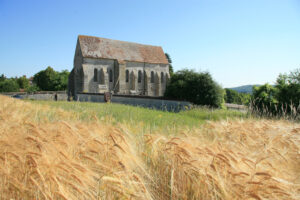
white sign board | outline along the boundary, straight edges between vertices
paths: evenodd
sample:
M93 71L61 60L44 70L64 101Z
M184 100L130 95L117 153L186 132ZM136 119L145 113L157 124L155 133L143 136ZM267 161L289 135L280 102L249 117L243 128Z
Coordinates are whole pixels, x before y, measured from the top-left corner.
M100 90L108 90L107 85L100 85L99 83L98 88Z

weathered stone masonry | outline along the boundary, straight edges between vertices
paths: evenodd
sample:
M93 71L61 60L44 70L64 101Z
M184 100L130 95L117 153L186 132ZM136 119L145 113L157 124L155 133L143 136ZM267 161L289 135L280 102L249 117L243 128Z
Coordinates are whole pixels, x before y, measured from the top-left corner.
M161 47L114 40L87 36L79 36L77 42L74 60L74 67L69 77L69 95L76 97L77 93L101 93L109 91L116 94L154 96L163 96L169 77L169 64Z

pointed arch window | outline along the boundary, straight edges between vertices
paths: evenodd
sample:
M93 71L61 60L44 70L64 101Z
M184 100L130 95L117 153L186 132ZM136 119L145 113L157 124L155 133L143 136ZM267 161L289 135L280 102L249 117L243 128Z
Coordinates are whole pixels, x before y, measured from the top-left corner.
M138 72L138 83L141 83L142 81L142 71L140 69Z
M126 81L128 84L129 80L129 70L126 70Z
M154 83L154 73L155 72L151 71L151 83Z
M97 82L98 80L98 75L97 77L98 73L98 71L95 67L94 72L94 82Z

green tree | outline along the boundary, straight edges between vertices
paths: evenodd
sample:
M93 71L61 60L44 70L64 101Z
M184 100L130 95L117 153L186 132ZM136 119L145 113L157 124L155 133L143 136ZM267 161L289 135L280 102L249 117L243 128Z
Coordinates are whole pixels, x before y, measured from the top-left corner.
M192 70L186 70L182 70L177 72L173 74L168 85L166 89L165 96L170 98L174 98L180 100L186 100L199 105L206 105L214 107L221 107L224 100L224 92L222 88L212 79L211 75L207 72L202 72L198 73Z
M278 102L276 97L277 97L278 89L268 84L264 84L266 85L258 86L254 86L253 89L253 98L252 103L255 109L261 113L274 114L276 114L276 106Z
M0 78L0 82L1 82L7 79L4 74L1 74Z
M167 53L165 53L165 55L168 61L169 65L169 73L171 77L174 73L173 69L172 62L170 55Z
M236 91L231 89L225 88L225 96L224 98L226 103L231 103L238 104L238 103L240 100L239 93Z
M58 72L58 75L56 85L56 90L66 90L68 85L68 79L70 72L68 70L64 70L60 72Z
M47 91L52 91L65 90L67 89L67 85L69 72L66 70L65 70L61 72L57 72L52 68L49 65L46 69L41 71L34 75L33 81L37 86L39 88L42 90Z
M11 78L9 79L5 79L5 80L0 82L0 92L18 92L19 90L19 86L16 80L15 79L11 79Z
M25 77L27 76L22 76L16 79L18 84L20 88L25 89L27 89L29 86L29 80Z
M254 87L253 93L252 100L254 106L256 110L263 114L265 113L269 115L271 114L273 115L280 116L287 115L295 117L299 116L300 112L300 69L295 69L297 70L292 71L288 74L280 74L277 79L275 87L267 84L259 87Z
M276 98L277 98L280 107L283 107L287 112L291 112L291 106L295 108L298 108L300 104L300 69L295 69L297 70L291 71L288 75L286 74L280 74L277 79L276 83L276 87L278 91Z

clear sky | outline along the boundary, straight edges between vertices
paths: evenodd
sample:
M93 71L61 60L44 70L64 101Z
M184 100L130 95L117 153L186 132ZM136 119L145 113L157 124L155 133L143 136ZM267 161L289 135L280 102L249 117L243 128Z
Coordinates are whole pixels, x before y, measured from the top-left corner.
M81 34L154 45L162 46L165 52L169 53L173 61L173 66L175 70L186 68L210 72L215 80L224 87L229 87L252 84L274 83L279 73L287 72L300 67L300 0L181 0L84 0L80 1L72 0L0 0L0 74L4 73L7 77L24 75L31 76L48 66L52 66L55 70L72 69L77 36Z

